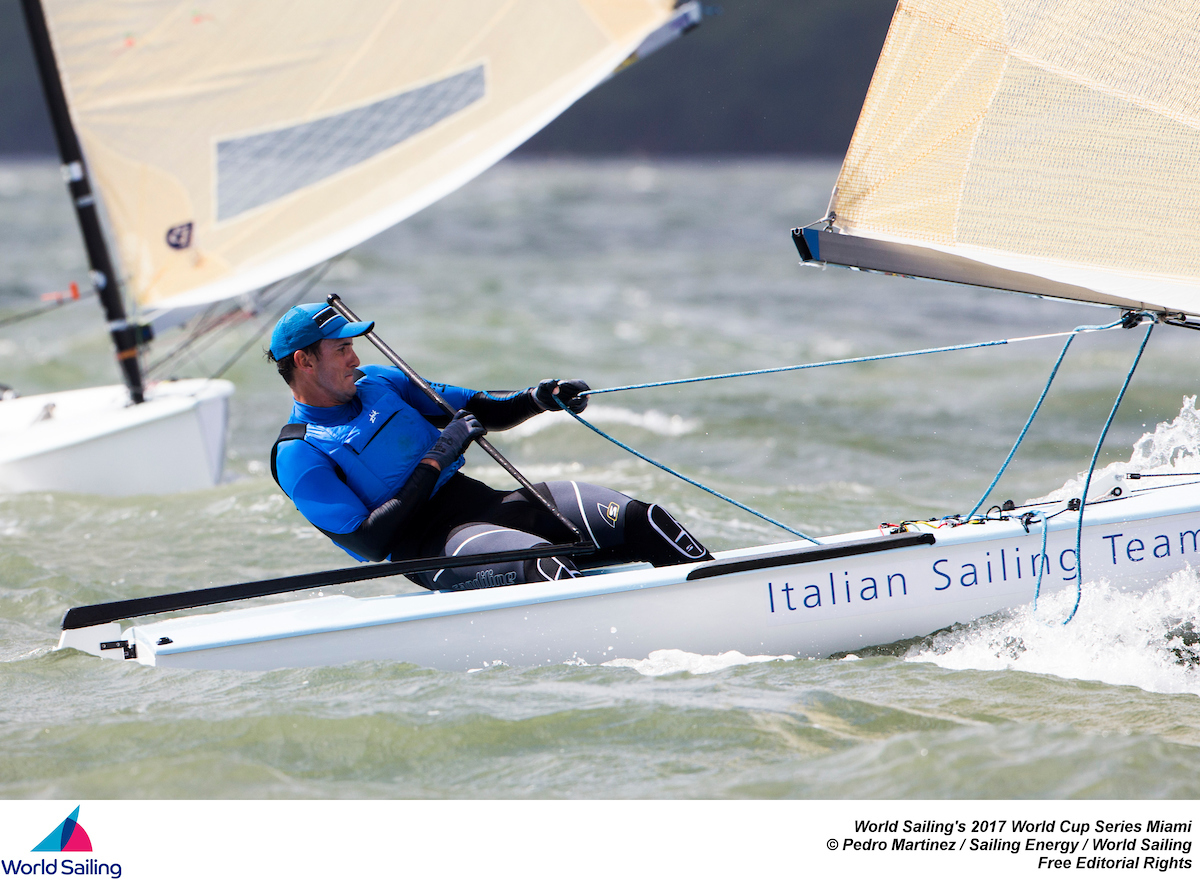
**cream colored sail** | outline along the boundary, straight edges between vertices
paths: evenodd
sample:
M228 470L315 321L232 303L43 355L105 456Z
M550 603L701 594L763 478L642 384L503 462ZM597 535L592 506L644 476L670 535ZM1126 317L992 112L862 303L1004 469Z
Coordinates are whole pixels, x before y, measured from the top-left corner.
M900 0L831 203L833 230L873 242L867 267L983 283L1097 302L1200 314L1200 6L1193 0ZM847 249L841 235L819 235L822 257Z
M529 137L610 73L672 15L673 0L286 0L139 0L43 0L74 124L112 228L126 286L141 307L174 306L217 300L267 284L335 255L423 208L484 170Z

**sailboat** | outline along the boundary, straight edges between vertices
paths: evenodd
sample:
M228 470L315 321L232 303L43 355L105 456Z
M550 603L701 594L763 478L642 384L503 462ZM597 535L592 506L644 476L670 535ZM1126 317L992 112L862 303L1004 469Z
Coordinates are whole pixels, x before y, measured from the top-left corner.
M260 669L388 659L447 669L475 669L494 664L593 663L670 648L691 652L822 657L916 637L1053 596L1086 603L1088 583L1102 578L1121 589L1142 590L1200 560L1200 483L1189 473L1107 474L1094 480L1090 469L1081 487L1037 503L994 505L983 514L892 524L858 532L717 552L713 560L660 568L632 565L596 570L573 580L476 590L357 598L337 593L244 608L244 600L414 571L431 560L397 562L73 608L65 615L59 646L158 667ZM826 217L792 233L804 263L958 282L1109 307L1108 327L1147 328L1163 323L1193 328L1199 313L1195 163L1182 160L1200 153L1200 72L1178 66L1181 48L1200 44L1200 22L1182 2L1064 3L1053 0L900 0ZM233 602L243 607L164 618L159 615Z
M428 3L376 0L344 5L213 0L194 7L163 0L136 4L67 0L22 0L68 184L124 385L60 392L0 401L0 491L56 490L119 495L210 487L221 478L231 383L217 378L150 382L142 362L153 335L190 318L214 325L213 310L225 306L251 315L286 310L306 288L306 273L451 192L509 153L618 68L648 54L699 22L700 4L658 0L576 0L546 5L531 0Z

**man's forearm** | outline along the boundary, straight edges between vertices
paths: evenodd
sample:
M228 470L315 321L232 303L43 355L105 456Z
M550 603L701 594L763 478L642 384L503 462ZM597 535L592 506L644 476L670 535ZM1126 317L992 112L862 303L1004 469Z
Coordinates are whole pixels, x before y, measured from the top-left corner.
M440 471L435 465L422 461L396 495L373 510L354 532L346 534L324 533L340 545L367 560L377 562L387 558L405 530L411 523L415 515L430 497L439 477Z
M534 399L529 389L501 396L497 393L479 392L470 399L465 408L476 416L489 431L503 431L515 426L543 411Z

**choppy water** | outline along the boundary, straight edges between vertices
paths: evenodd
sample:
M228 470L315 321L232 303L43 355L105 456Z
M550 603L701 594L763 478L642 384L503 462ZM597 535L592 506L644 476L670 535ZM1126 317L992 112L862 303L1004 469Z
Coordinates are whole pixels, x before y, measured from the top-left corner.
M1196 618L1199 580L1184 572L1138 600L1093 583L1072 626L1052 628L1030 610L972 624L914 644L843 659L702 658L669 650L603 667L494 668L468 675L387 663L263 673L160 671L51 650L61 614L72 605L329 567L347 561L290 509L262 465L290 398L271 368L252 353L236 364L228 482L208 492L127 499L45 494L0 497L0 797L962 797L1197 797L1200 793L1200 675L1177 627ZM596 387L1052 331L1107 319L1107 312L1010 295L798 266L788 229L822 215L836 167L802 162L504 163L447 200L347 255L319 291L337 290L425 375L474 387L519 388L546 375L581 375ZM969 509L1009 449L1062 343L1051 341L924 358L597 397L588 413L631 445L808 532L823 534ZM568 474L667 502L714 548L782 539L782 533L631 458L574 425L547 417L495 441L535 480ZM1040 418L995 498L1044 496L1083 468L1139 340L1119 331L1078 339ZM80 245L55 167L47 164L0 164L0 309L15 313L84 272ZM26 393L117 381L96 304L84 303L0 331L0 380ZM1197 338L1185 330L1157 329L1100 462L1126 461L1136 440L1179 414L1183 397L1199 391ZM229 338L177 374L206 375L246 337ZM1195 452L1200 442L1186 415L1160 443ZM477 459L472 472L500 484L498 469Z

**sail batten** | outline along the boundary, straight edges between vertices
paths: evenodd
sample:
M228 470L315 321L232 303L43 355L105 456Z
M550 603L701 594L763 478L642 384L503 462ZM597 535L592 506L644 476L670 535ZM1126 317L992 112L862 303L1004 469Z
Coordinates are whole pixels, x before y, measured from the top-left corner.
M170 308L231 297L295 273L348 249L447 194L511 151L607 76L651 34L672 19L674 0L366 0L347 5L289 0L208 0L199 8L172 0L147 0L134 4L76 0L43 0L73 121L111 225L125 285L141 308Z
M1200 40L1200 10L1186 0L1129 0L1120 4L1086 0L900 0L831 202L837 233L889 243L889 248L843 248L849 253L893 254L905 247L1066 286L1071 297L1102 304L1149 303L1162 310L1200 313ZM947 259L900 260L932 271ZM1023 292L1043 286L1027 279ZM859 265L889 271L894 267Z

